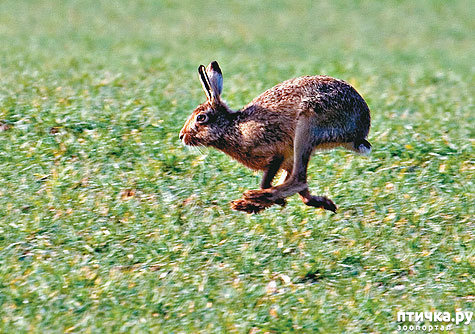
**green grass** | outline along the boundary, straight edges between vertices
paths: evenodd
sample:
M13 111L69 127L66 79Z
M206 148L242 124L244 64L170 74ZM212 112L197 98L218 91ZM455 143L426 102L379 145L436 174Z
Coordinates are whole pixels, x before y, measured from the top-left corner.
M268 1L0 1L0 216L0 333L78 332L249 333L384 333L397 332L397 311L473 311L474 293L474 106L474 5L469 1ZM228 203L259 184L259 176L217 151L204 149L200 152L183 147L177 135L187 116L204 98L196 71L199 64L218 59L224 72L224 97L233 108L241 107L264 90L288 78L310 74L326 74L350 81L366 99L372 111L372 156L362 157L340 149L315 155L309 169L309 183L315 194L326 194L340 207L337 215L307 207L294 196L283 210L277 207L252 216L230 210ZM464 334L475 330L473 324L452 330Z

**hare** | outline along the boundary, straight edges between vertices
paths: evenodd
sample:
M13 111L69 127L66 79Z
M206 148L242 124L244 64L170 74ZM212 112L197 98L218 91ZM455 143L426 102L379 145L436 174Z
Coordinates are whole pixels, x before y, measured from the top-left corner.
M298 192L305 205L321 208L335 212L337 206L327 197L311 195L307 183L307 167L312 153L316 150L325 150L340 146L362 154L369 154L372 146L366 139L370 126L370 111L365 101L352 86L344 81L326 76L304 76L285 81L267 90L239 111L233 111L221 99L223 80L222 72L217 62L213 61L205 68L202 64L198 69L200 80L208 100L196 108L189 117L180 132L179 137L185 145L196 146L210 146L222 151L251 169L263 171L263 178L259 190L249 190L244 193L243 198L230 202L233 209L252 213L256 213L274 204L285 205L285 198ZM280 169L286 172L285 182L272 187L272 181Z

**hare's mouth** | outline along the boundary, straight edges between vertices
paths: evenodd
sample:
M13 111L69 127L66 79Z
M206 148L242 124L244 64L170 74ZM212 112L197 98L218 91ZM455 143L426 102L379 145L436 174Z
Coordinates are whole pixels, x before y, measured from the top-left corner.
M181 138L184 144L188 146L198 146L199 144L193 140L193 137L188 134L183 134L183 136Z

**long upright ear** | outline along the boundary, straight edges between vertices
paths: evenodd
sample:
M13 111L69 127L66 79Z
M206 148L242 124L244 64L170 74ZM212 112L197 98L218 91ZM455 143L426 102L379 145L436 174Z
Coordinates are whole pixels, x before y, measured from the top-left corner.
M209 83L211 87L211 90L213 98L218 99L220 96L222 91L223 85L223 79L222 72L217 62L213 61L207 66L206 71L209 79Z
M200 65L198 69L199 77L200 77L200 81L202 85L204 91L206 95L208 100L211 101L212 99L212 94L211 87L208 76L207 77L206 71L204 65Z

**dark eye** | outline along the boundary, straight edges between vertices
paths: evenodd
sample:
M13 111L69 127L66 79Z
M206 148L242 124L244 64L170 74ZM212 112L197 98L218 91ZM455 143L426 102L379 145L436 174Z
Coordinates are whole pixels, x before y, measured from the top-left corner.
M203 124L207 122L209 118L207 114L199 114L198 116L197 114L196 120L198 123Z

